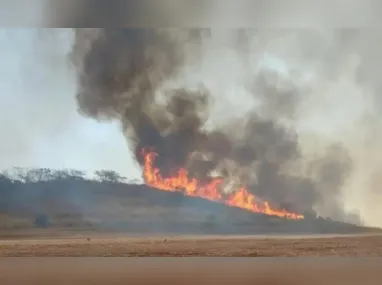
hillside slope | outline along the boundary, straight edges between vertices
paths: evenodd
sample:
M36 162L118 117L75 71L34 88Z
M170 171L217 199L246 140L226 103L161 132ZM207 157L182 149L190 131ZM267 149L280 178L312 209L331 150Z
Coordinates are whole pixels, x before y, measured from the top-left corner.
M194 197L187 197L180 193L165 192L142 185L136 185L120 183L111 183L82 180L65 180L61 181L49 181L33 183L12 183L1 187L0 198L0 228L4 230L9 229L34 227L35 216L42 214L47 215L51 222L51 227L66 228L113 230L131 232L138 232L210 234L257 234L278 233L282 234L293 233L348 233L370 231L375 230L315 217L307 215L304 220L291 220L248 212L237 208L228 207L222 204Z

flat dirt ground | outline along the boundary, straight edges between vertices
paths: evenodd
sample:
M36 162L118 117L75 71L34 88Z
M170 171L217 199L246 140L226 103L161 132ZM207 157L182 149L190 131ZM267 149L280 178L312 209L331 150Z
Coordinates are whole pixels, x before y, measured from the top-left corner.
M132 235L112 233L85 233L52 232L39 232L4 234L0 234L0 257L57 257L61 256L72 257L130 257L190 257L196 256L225 257L268 257L323 256L360 256L365 257L382 256L382 235L363 235L279 236L210 236L144 235Z
M169 284L196 285L207 284L232 285L236 284L247 285L257 284L262 285L356 285L380 285L382 276L381 268L378 260L357 258L349 259L305 258L301 259L225 258L88 258L46 258L0 258L0 285L26 284L41 285L50 285L54 284L63 285L90 285L105 284L109 285L158 284Z
M378 260L372 259L328 259L324 258L302 259L269 259L253 258L249 259L233 258L187 258L188 257L259 257L318 256L382 256L382 235L316 236L275 236L271 237L251 236L221 236L131 235L111 233L75 233L63 232L25 233L0 233L0 281L0 285L27 284L45 285L52 284L91 285L98 284L183 284L221 284L302 285L308 284L315 285L329 284L338 285L381 284L382 274ZM143 257L147 258L111 258L124 256ZM149 258L151 257L180 257L186 258ZM2 257L33 257L31 258L1 258ZM110 258L91 258L93 257L112 257ZM64 256L69 258L54 258Z

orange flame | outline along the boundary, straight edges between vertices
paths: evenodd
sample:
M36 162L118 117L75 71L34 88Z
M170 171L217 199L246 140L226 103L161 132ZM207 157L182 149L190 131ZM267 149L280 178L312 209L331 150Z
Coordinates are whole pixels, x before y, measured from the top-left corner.
M255 213L262 213L268 215L281 217L289 219L299 220L304 218L303 215L291 212L285 210L272 208L267 200L264 202L260 201L244 187L238 189L227 197L225 197L219 192L218 187L224 180L217 178L205 185L202 185L197 179L188 177L188 171L183 168L179 169L176 176L165 178L161 176L159 169L154 166L154 161L158 154L152 151L146 152L144 149L143 153L144 157L144 178L147 185L164 191L175 192L183 192L184 195L198 197L212 201L219 202L231 207L235 207Z

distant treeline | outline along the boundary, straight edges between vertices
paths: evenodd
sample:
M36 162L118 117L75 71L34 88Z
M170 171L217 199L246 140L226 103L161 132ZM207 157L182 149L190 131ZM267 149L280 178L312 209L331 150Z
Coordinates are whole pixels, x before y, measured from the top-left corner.
M132 183L137 183L138 181L134 180L130 180L126 177L122 176L115 171L111 170L98 170L93 173L93 175L90 175L84 171L73 169L63 169L59 170L46 168L26 168L17 167L7 170L0 173L0 184L7 183L33 183L51 181L68 181L66 180L75 181L81 181L88 180L111 183L121 183L125 182Z
M180 232L184 231L196 233L215 233L221 231L227 233L239 233L290 232L295 233L306 232L310 233L349 232L359 230L356 226L318 217L314 212L303 213L306 219L299 221L287 220L269 216L255 214L195 197L184 197L180 193L157 191L139 184L139 181L131 181L114 171L108 170L102 170L96 171L90 175L82 171L71 169L57 170L46 168L14 168L0 173L0 230L29 228L34 227L81 228L107 228L137 232L152 231L167 232Z
M98 205L102 204L103 196L95 194L91 191L112 191L121 187L127 187L122 184L139 184L139 181L129 180L116 172L111 170L100 170L96 171L90 175L83 171L72 169L64 169L60 170L45 168L24 168L16 167L0 173L0 229L26 228L31 226L46 227L51 224L65 226L77 224L82 227L85 222L82 216L84 212L97 211Z

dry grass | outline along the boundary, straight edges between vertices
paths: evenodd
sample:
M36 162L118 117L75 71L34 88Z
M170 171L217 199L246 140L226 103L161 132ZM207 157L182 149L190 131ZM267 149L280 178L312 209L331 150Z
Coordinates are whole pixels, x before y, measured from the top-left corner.
M371 236L348 236L326 237L313 237L309 238L303 237L276 238L244 237L190 237L162 236L150 237L146 236L134 237L89 234L80 236L66 235L46 237L17 238L16 236L0 241L0 256L19 256L23 257L38 256L80 256L95 257L118 256L204 256L227 257L281 257L304 256L382 256L382 236L377 235Z

